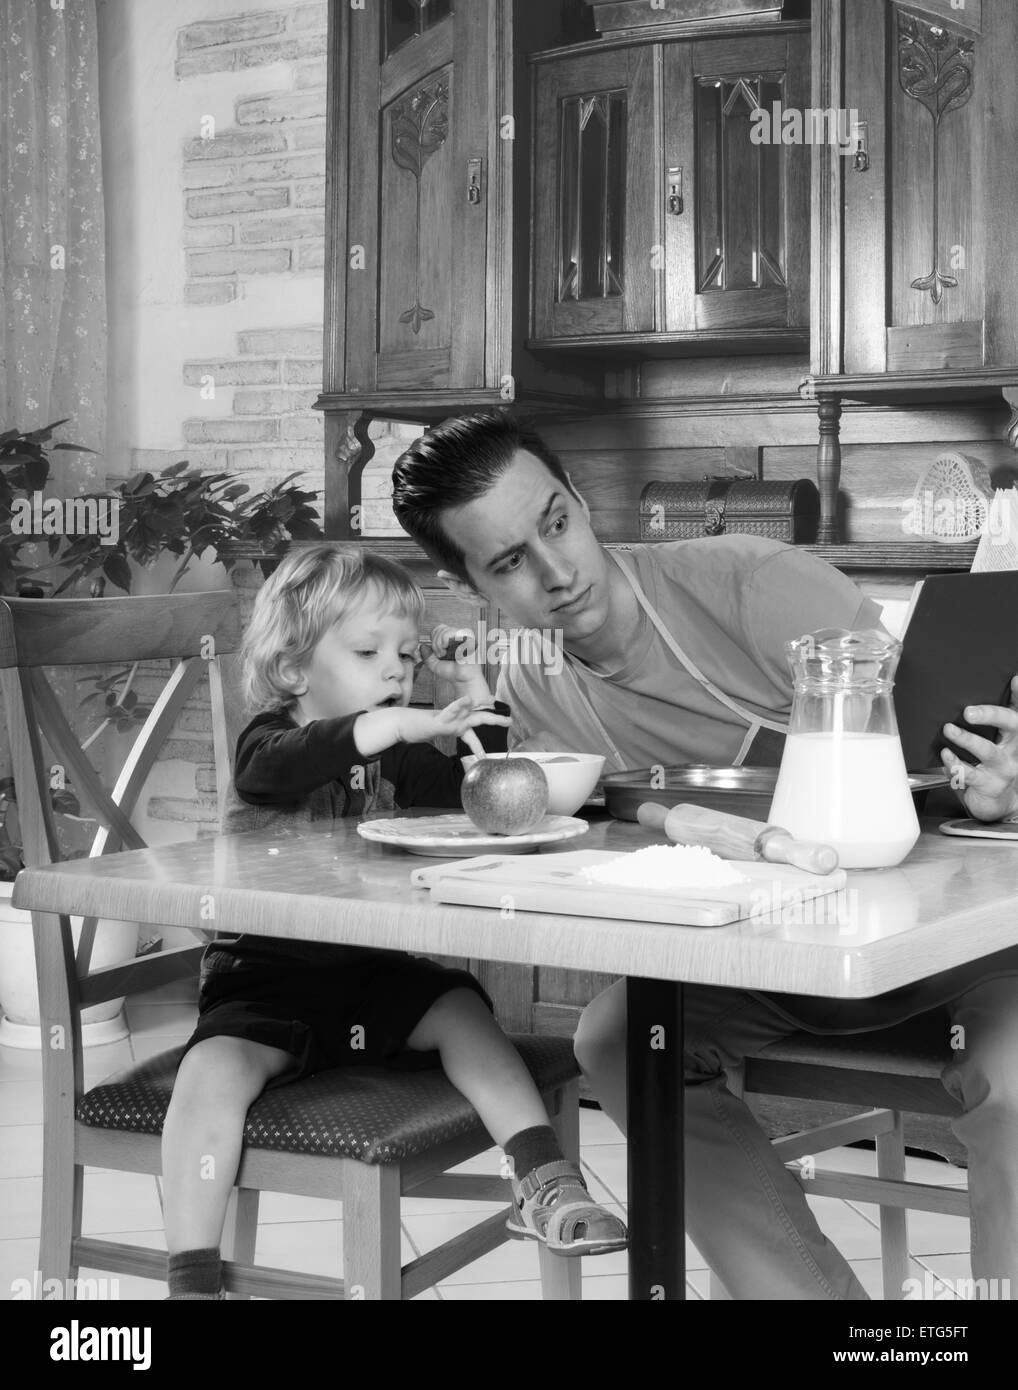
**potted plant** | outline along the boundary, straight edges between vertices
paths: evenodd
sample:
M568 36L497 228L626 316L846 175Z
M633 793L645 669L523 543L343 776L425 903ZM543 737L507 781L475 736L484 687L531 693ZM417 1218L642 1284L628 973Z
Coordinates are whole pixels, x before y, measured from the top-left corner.
M171 593L195 559L211 550L228 573L243 558L257 560L267 572L292 541L321 539L323 535L312 504L319 493L298 487L299 473L292 473L274 486L256 493L230 473L203 474L182 460L154 475L147 472L132 476L114 489L86 495L78 501L116 507L118 525L115 539L91 531L71 536L59 533L39 535L25 524L50 475L49 449L93 453L82 445L51 441L64 419L34 431L9 430L0 435L0 593L24 592L27 587L40 594L52 585L45 575L63 571L53 597L74 589L90 576L102 591L107 582L130 594L135 573L166 553L178 559L167 588ZM34 547L45 545L49 563L39 564Z
M145 473L129 478L114 489L81 500L117 507L116 538L93 529L81 534L40 535L29 523L50 474L49 449L91 452L78 445L51 442L61 421L35 431L10 430L0 435L0 592L40 597L52 590L53 597L73 592L89 580L92 597L102 598L109 583L127 595L159 558L169 554L175 562L166 588L172 592L196 558L210 551L229 573L240 560L253 559L267 572L293 540L316 539L322 536L312 504L317 494L297 486L295 473L258 494L228 473L203 474L182 461L156 475ZM38 1006L30 915L9 907L10 883L21 865L15 790L9 777L0 783L0 1005L7 1017L0 1023L0 1043L39 1047ZM79 707L94 706L101 717L82 745L85 749L108 732L127 733L149 713L132 688L138 667L87 678L92 687ZM52 803L64 852L70 856L87 853L96 825L81 818L74 794L64 788ZM137 951L137 925L102 921L98 926L92 961L97 966L131 958ZM83 1039L95 1043L126 1036L119 1000L86 1011ZM79 842L83 826L92 827L86 841Z
M27 515L30 519L35 498L41 496L51 471L47 450L94 453L84 446L63 442L52 443L52 436L67 420L61 420L33 431L8 430L0 434L0 579L0 593L17 593L25 586L33 588L37 562L31 559L26 562L21 553L28 548L31 554L36 546L45 544L50 555L55 555L63 541L59 534L39 536L23 523Z
M317 493L302 489L293 481L301 475L293 473L274 486L251 496L249 487L227 473L203 474L182 461L163 470L160 474L142 473L123 482L107 497L118 508L118 536L112 544L94 532L73 537L46 568L67 571L54 593L55 598L93 575L130 594L138 567L148 567L162 554L170 554L178 560L166 590L173 592L194 560L210 550L228 572L242 559L253 557L268 567L296 540L321 539L322 533L311 505Z
M0 778L0 1011L0 1045L34 1049L40 1048L40 1014L35 968L31 913L11 906L12 881L23 866L20 827L15 786L12 777ZM70 785L65 784L50 789L50 804L63 858L85 857L97 829L96 821L81 815L81 807ZM137 952L138 924L103 920L97 926L91 964L96 967L131 959ZM83 1046L109 1043L127 1037L122 998L99 1003L83 1012ZM81 918L73 918L72 926L75 945L80 935Z

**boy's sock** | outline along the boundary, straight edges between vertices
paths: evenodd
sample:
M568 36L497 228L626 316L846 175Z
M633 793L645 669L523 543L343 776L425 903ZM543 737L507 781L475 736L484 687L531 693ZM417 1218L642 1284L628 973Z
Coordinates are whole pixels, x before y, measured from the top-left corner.
M505 1153L512 1162L516 1177L521 1178L535 1168L551 1162L562 1161L565 1157L552 1127L546 1125L531 1127L516 1133L503 1146Z
M222 1275L222 1264L219 1248L204 1248L168 1255L168 1276L169 1294L171 1298L187 1295L217 1295L221 1287Z

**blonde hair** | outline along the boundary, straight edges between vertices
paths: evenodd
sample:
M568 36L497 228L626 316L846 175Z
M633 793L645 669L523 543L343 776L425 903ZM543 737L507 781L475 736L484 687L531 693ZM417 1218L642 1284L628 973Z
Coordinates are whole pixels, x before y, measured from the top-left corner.
M330 627L372 597L376 597L385 613L394 611L419 623L424 613L424 596L410 574L396 562L349 545L327 542L290 551L258 592L241 647L244 693L249 715L293 706L297 696L283 678L282 665L288 661L302 667Z

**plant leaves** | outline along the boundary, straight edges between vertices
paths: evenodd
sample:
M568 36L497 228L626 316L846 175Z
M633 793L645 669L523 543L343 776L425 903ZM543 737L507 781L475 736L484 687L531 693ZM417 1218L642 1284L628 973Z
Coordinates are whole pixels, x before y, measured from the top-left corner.
M25 485L28 491L34 492L42 490L49 476L50 468L47 460L34 460L25 465Z
M125 556L117 550L113 550L106 558L102 566L103 572L115 585L126 593L130 593L131 585L131 572Z

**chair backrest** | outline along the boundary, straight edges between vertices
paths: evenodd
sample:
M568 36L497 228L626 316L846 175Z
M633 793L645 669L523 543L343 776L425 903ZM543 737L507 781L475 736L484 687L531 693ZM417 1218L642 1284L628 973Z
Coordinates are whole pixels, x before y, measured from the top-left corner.
M229 590L210 593L103 599L5 599L0 602L0 684L8 728L25 864L35 867L59 861L62 856L51 801L53 765L44 754L46 747L101 824L89 851L93 855L146 847L131 818L152 766L186 703L204 677L209 677L217 786L221 806L230 772L239 701L231 693L240 628L235 595ZM169 659L175 663L163 690L154 701L110 793L102 785L44 669L113 663L131 668L127 680L132 679L139 663ZM78 950L78 972L87 971L95 922L84 923Z

